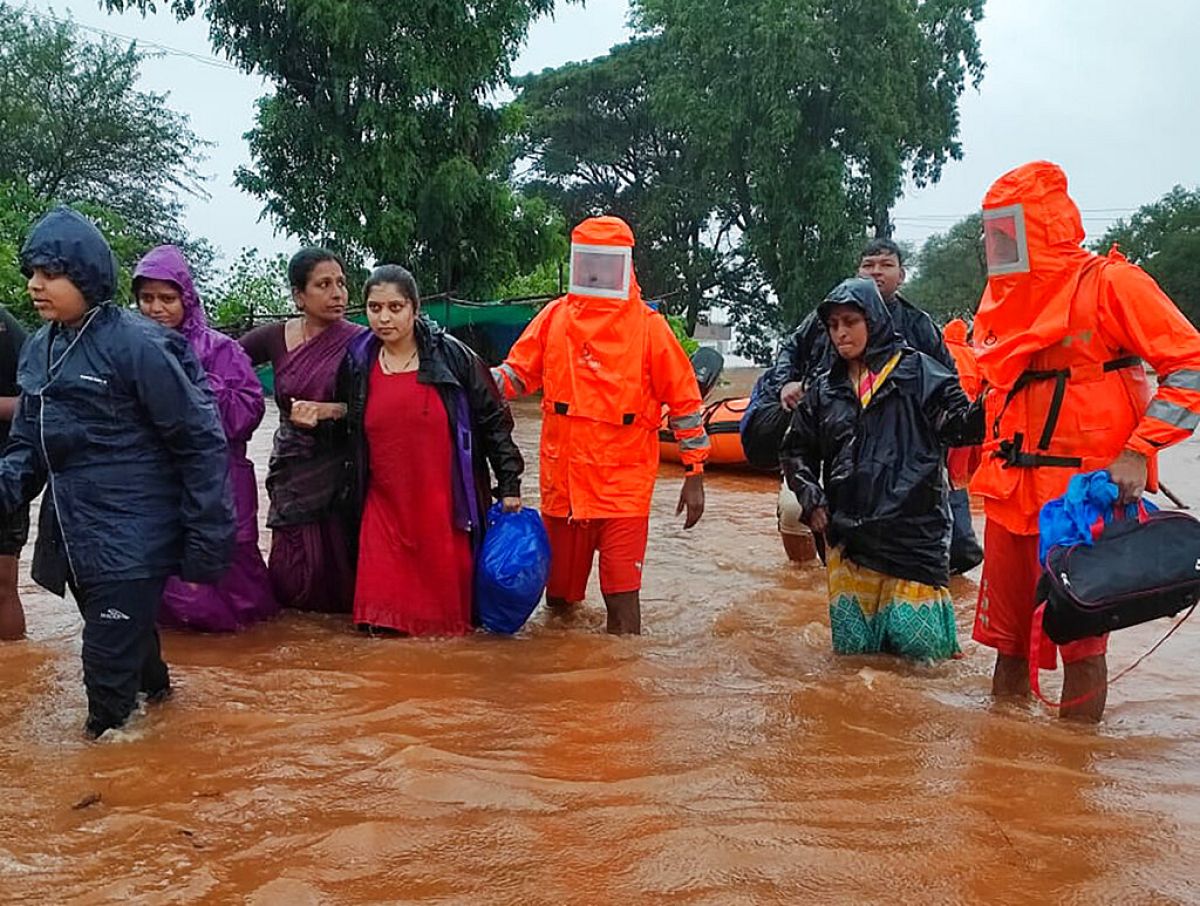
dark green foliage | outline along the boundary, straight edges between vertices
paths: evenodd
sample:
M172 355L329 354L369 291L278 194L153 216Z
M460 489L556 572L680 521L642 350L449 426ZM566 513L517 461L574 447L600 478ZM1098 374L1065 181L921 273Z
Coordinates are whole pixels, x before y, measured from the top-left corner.
M552 0L496 0L467 4L451 0L290 0L286 3L264 3L259 0L212 0L198 7L209 23L214 47L244 69L267 78L274 90L260 100L256 126L248 135L253 165L238 172L237 183L264 203L266 212L279 227L309 240L341 248L351 261L394 261L410 267L425 287L487 297L505 280L532 271L561 245L561 221L543 201L521 197L508 184L514 155L512 114L488 102L490 94L505 85L511 63L533 18L552 10ZM156 9L148 0L108 0L108 8ZM182 18L198 11L194 2L173 2L169 8Z
M1094 250L1105 254L1115 243L1132 262L1144 268L1191 321L1200 327L1200 190L1177 186L1159 200L1141 207L1130 218L1118 222L1095 244Z
M111 244L122 267L121 298L128 298L129 275L139 256L156 244L170 242L181 246L193 264L201 289L210 275L213 251L205 241L191 238L181 223L181 194L203 195L196 169L204 143L189 130L187 118L169 109L165 96L137 91L138 70L144 56L133 47L102 40L84 40L73 23L60 23L0 2L0 302L29 325L39 323L25 292L25 279L19 272L17 254L33 222L56 203L68 203L94 220Z
M242 249L221 285L204 300L211 325L240 331L253 326L255 318L292 313L295 309L292 301L287 272L287 257L280 254L266 259L255 249Z
M518 103L525 116L524 154L532 160L534 175L526 189L559 205L571 225L596 214L616 214L629 222L638 240L634 260L644 293L662 298L665 310L682 314L690 331L707 308L722 295L720 288L738 279L728 237L730 223L719 223L714 212L714 195L686 123L656 101L652 88L663 76L658 40L644 39L612 49L609 55L587 63L575 63L517 80Z
M762 275L762 294L740 301L736 313L744 337L775 323L794 325L832 285L854 270L858 248L868 234L890 235L889 209L899 195L906 172L920 185L937 179L946 160L959 157L957 101L968 82L978 83L983 71L975 27L982 15L983 0L744 0L738 3L697 3L692 0L637 0L635 7L641 29L661 42L665 65L654 89L656 101L686 124L712 192L717 221L731 223L738 234L740 255ZM756 294L748 280L743 293Z
M97 205L120 216L127 231L144 238L148 245L170 242L184 246L203 274L212 258L211 248L190 240L182 224L180 195L204 195L196 169L205 145L189 128L187 117L168 108L166 96L137 90L138 69L145 56L133 46L102 39L84 39L72 22L59 23L0 2L0 182L24 184L35 198Z
M280 227L314 241L331 242L357 259L395 260L412 266L425 286L485 298L505 289L556 287L564 226L601 211L622 215L635 229L640 282L692 327L710 306L724 308L738 328L743 352L765 358L778 330L797 324L830 287L855 269L857 252L868 235L890 235L890 211L907 177L920 186L937 179L946 160L959 157L957 100L983 72L976 31L984 0L746 0L710 4L687 0L633 0L637 39L600 59L520 79L516 103L497 108L489 97L507 82L510 64L532 20L552 10L554 0L489 0L485 3L310 0L264 3L257 0L172 0L161 5L181 17L204 14L216 48L275 87L262 101L250 142L254 164L237 177ZM101 0L110 8L155 10L156 0ZM531 179L514 179L516 162L532 161Z
M976 310L987 281L987 264L983 245L981 215L977 213L968 216L950 228L946 233L934 235L927 239L915 261L916 276L905 286L904 293L909 299L927 312L940 324L955 317L972 316Z

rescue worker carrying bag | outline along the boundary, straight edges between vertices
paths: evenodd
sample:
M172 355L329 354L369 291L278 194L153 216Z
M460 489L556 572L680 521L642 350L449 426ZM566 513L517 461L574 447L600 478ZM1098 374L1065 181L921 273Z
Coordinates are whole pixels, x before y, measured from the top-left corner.
M1044 572L1038 586L1038 600L1045 602L1043 624L1046 636L1059 645L1176 614L1200 601L1200 522L1183 512L1149 512L1140 504L1137 519L1119 517L1093 528L1095 542L1052 547L1046 556Z

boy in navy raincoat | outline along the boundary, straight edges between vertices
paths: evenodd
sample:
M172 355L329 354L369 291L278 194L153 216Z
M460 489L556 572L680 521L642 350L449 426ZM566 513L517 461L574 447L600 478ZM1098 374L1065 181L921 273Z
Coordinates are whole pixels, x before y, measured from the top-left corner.
M87 733L93 738L126 722L141 691L153 702L170 694L170 679L161 657L154 618L168 575L194 582L215 582L230 565L235 525L228 479L226 440L203 371L183 337L113 304L118 270L110 248L94 225L75 211L59 207L36 223L20 255L34 307L46 323L23 347L18 373L21 398L0 469L0 507L13 512L45 488L33 565L34 581L61 596L69 585L84 619L82 658L88 701Z

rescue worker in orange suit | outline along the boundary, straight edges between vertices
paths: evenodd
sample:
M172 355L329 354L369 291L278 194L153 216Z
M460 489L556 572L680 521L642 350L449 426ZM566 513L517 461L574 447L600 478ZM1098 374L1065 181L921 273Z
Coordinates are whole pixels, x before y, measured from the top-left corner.
M973 402L979 397L982 387L974 351L969 340L969 328L966 322L960 318L955 318L945 324L943 331L944 342L955 362L959 383L967 397ZM979 463L982 450L979 446L951 448L947 454L947 464L951 483L955 489L966 489ZM965 511L963 516L955 512L955 529L961 520L970 525L969 499L964 501Z
M583 600L595 552L599 552L601 588L608 612L608 632L640 634L640 592L651 499L659 462L658 430L664 405L679 448L686 475L675 514L686 511L685 530L697 524L704 510L703 471L710 445L702 421L702 401L691 363L665 319L644 305L632 266L633 233L622 219L607 216L587 219L572 232L569 293L542 308L493 374L508 398L543 390L540 457L541 507L551 546L551 569L546 592L548 605L561 613Z
M1073 474L1106 468L1126 503L1157 487L1156 453L1187 438L1200 423L1200 335L1148 275L1114 251L1103 257L1083 250L1084 229L1062 170L1049 162L1032 162L1007 173L990 187L982 206L989 277L973 328L980 376L987 385L985 454L971 486L986 502L985 560L973 634L977 641L998 651L992 690L996 696L1027 695L1029 688L1030 629L1038 574L1038 515L1043 504L1063 493ZM1059 708L1062 717L1099 721L1105 705L1107 638L1098 636L1063 646L1063 702L1085 696L1083 702ZM1046 670L1056 667L1055 648L1047 639L1034 655ZM1143 362L1157 372L1157 390L1147 376Z

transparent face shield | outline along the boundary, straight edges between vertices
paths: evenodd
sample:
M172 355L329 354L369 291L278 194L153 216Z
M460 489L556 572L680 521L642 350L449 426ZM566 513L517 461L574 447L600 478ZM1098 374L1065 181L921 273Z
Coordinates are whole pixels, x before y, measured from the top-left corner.
M1029 272L1030 271L1027 237L1022 205L1018 204L1001 208L984 210L982 215L984 235L984 243L989 276Z
M621 247L572 244L569 290L572 294L606 298L623 299L628 297L632 271L632 249Z

